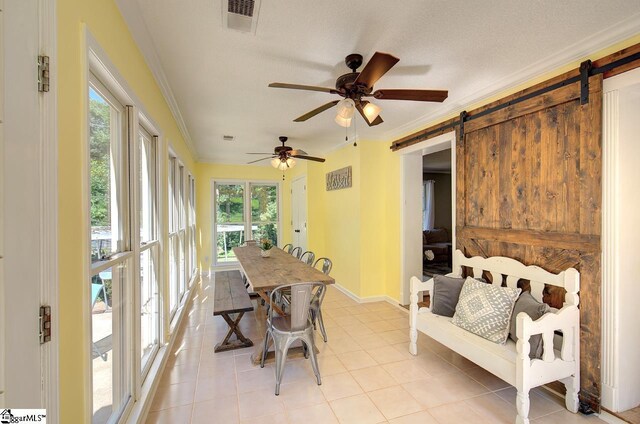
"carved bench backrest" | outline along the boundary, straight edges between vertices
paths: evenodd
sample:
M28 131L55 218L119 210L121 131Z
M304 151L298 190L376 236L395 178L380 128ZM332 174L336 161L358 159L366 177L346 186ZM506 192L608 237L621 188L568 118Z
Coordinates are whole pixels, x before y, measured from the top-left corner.
M473 278L481 278L486 271L491 275L493 284L502 285L506 276L506 286L517 288L518 281L522 279L530 281L531 293L538 301L543 302L543 292L546 284L564 288L566 291L564 303L578 306L579 300L578 292L580 287L580 279L578 271L572 267L556 274L549 272L538 266L532 265L527 266L514 259L505 257L495 257L485 258L477 256L469 258L464 255L460 250L456 250L453 257L453 273L457 275L463 275L462 266L467 267L473 270Z

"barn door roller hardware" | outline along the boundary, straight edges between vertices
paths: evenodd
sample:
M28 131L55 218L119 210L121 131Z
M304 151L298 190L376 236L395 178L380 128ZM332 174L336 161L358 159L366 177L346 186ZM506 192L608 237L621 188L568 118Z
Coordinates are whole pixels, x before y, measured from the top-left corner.
M580 104L583 105L589 103L589 77L591 73L592 69L592 64L591 60L587 60L582 62L580 66L580 75L581 87Z
M467 111L463 111L460 113L459 120L459 133L460 137L459 138L462 143L464 140L464 124L468 117L468 115Z

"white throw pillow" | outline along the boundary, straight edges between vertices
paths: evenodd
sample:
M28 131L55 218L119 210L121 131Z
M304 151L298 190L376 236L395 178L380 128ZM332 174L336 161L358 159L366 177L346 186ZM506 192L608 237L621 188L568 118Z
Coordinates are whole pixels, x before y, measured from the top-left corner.
M500 287L475 280L471 277L467 277L460 294L459 300L451 323L464 329L493 342L501 344L505 343L509 334L509 325L515 302L522 289L505 287Z

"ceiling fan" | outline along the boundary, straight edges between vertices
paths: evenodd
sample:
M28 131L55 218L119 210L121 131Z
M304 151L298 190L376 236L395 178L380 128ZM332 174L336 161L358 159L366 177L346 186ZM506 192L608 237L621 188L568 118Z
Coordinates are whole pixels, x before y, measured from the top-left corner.
M295 160L292 158L321 162L325 162L324 158L309 156L305 151L284 145L289 138L285 136L280 136L279 139L283 146L276 146L274 150L273 154L267 153L246 153L250 154L270 155L270 156L248 162L250 164L269 159L271 159L271 165L279 170L284 171L295 166Z
M382 89L373 91L374 84L397 63L399 59L387 53L376 52L360 72L355 71L362 65L363 57L359 54L350 54L345 59L345 63L352 72L340 76L336 81L335 89L331 88L303 85L282 83L270 83L269 87L323 92L340 95L344 100L335 100L319 107L295 119L294 122L302 122L326 110L338 105L338 113L335 121L340 125L346 127L350 126L355 108L370 127L384 122L380 116L380 107L364 99L366 97L372 97L378 100L404 100L434 102L443 102L448 96L448 90L398 89Z

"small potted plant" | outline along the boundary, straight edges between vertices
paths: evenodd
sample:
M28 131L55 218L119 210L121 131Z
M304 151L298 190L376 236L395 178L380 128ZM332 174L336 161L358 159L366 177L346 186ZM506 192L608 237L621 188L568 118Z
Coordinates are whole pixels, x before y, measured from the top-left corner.
M271 250L273 246L273 245L269 239L264 238L260 240L259 246L261 250L261 256L267 258L265 257L270 257Z

